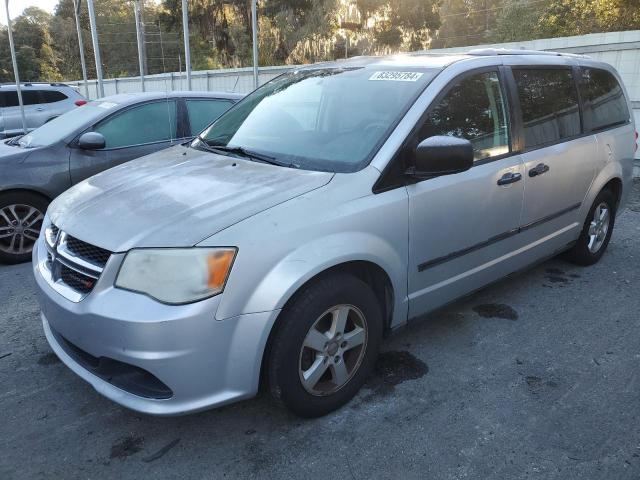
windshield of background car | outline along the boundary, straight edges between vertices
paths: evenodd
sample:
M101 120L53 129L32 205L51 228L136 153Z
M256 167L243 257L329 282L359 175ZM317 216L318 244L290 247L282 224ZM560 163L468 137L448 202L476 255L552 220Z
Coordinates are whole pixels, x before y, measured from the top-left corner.
M250 94L206 129L192 145L198 149L199 141L211 146L238 147L272 157L279 163L303 169L338 172L354 172L366 166L402 117L435 75L438 70L379 66L306 69L283 74Z
M60 141L68 136L73 134L77 129L81 128L102 117L108 111L112 111L116 104L107 102L92 102L85 105L75 108L60 116L51 120L28 134L20 137L17 143L21 148L31 148L48 146Z

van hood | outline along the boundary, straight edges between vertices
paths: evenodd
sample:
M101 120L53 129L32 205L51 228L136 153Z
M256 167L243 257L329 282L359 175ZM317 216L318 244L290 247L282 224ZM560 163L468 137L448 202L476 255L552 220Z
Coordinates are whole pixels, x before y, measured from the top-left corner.
M62 230L79 239L114 252L123 252L135 247L181 247L192 246L228 227L260 212L327 184L333 178L333 173L300 170L219 155L182 146L177 146L127 163L96 175L74 186L53 201L48 211L51 221Z

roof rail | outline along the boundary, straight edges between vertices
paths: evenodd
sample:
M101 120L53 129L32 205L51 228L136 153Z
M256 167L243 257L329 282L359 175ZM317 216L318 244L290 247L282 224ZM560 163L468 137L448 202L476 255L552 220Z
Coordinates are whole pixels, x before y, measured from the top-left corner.
M576 57L585 58L585 55L578 54L536 50L517 49L495 48L482 48L478 49L473 49L467 52L468 55L477 56L487 56L510 55L542 55L557 56Z
M30 87L28 86L41 85L47 85L55 87L68 87L69 85L65 83L59 82L21 82L21 86ZM13 82L3 82L5 83L0 83L0 87L5 86L13 86L17 85Z

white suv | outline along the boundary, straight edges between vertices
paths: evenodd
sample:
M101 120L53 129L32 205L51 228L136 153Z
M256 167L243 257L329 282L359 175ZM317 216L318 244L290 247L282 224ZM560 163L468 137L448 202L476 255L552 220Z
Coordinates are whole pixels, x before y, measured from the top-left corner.
M26 83L21 85L21 90L23 101L26 124L28 131L33 130L54 118L76 107L84 104L88 101L73 88L65 84L59 83ZM24 133L16 86L15 84L0 84L0 139L14 136Z

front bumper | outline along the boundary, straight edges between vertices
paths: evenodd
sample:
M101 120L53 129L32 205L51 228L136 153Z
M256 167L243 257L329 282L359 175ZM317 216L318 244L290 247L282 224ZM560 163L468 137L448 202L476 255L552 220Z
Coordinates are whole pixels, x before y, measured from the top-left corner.
M53 350L68 367L94 387L99 393L128 408L153 415L179 415L218 406L255 395L258 389L262 357L269 333L279 311L264 312L242 315L221 321L214 318L220 300L220 295L188 305L172 306L162 304L142 295L114 288L111 273L118 270L115 265L108 265L93 291L85 298L77 303L69 300L53 289L41 274L37 261L33 263L45 335ZM88 354L88 358L105 360L111 364L125 364L146 371L171 390L167 398L152 398L138 394L142 390L127 387L106 375L99 375L80 360L77 351ZM122 261L114 255L109 263ZM35 249L44 248L39 241Z

